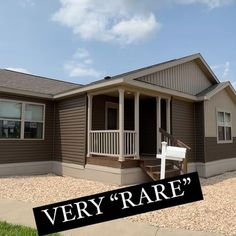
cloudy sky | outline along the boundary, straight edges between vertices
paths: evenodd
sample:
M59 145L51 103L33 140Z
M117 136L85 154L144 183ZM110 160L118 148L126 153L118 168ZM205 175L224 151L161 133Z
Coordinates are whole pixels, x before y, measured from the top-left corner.
M101 0L0 0L0 68L5 68L83 84L100 79L107 75L114 75L149 65L199 52L201 53L221 81L230 80L236 88L236 0L119 0L113 1Z

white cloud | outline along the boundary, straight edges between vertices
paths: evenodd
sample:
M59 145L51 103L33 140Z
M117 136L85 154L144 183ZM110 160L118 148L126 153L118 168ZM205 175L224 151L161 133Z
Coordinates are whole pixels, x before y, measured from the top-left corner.
M225 64L223 74L223 78L226 80L228 78L230 69L230 63L228 60Z
M96 40L105 42L110 41L118 42L121 44L127 44L139 42L150 37L154 33L160 29L160 23L157 22L155 16L150 9L148 9L149 4L141 0L118 0L114 1L100 0L61 0L61 8L53 15L52 19L65 25L73 29L73 32L78 35L83 39L88 40ZM156 2L152 0L151 2Z
M35 1L33 0L20 0L19 4L20 4L21 7L25 8L29 6L32 7L35 5Z
M89 53L86 49L82 48L78 48L74 55L73 56L74 59L89 59L90 58L90 54Z
M220 79L221 77L223 81L230 80L230 62L228 61L224 62L226 63L220 64L219 64L211 66L211 69L215 71L218 75L219 77L220 75Z
M30 73L27 69L14 67L7 67L9 68L5 68L5 69L14 71L24 73L30 74Z
M103 0L60 0L61 4L60 8L52 17L53 20L71 28L76 35L85 40L95 40L105 42L117 42L123 45L140 42L147 39L160 30L162 24L156 20L156 10L162 8L166 5L171 5L180 4L184 5L197 4L201 4L205 5L210 9L216 8L236 2L236 0L165 0L167 1L159 0L150 0L146 1L140 0L117 0L113 1Z
M81 63L77 63L73 61L67 62L64 66L67 71L69 71L69 76L72 77L93 77L98 78L101 74L100 72L90 67L86 66L86 65Z
M178 3L189 5L187 4L203 4L207 5L210 9L212 9L220 7L231 4L235 2L235 0L172 0Z
M68 71L70 77L89 77L98 78L102 76L102 73L92 67L93 61L89 53L86 49L80 48L79 48L72 57L72 60L68 61L64 66L65 70Z

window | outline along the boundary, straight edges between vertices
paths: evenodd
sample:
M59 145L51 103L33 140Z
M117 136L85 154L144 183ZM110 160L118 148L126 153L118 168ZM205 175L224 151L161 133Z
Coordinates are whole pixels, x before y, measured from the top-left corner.
M106 129L108 130L117 130L118 128L118 104L116 103L107 102L106 105L106 107L105 121Z
M43 109L44 107L40 105L26 104L25 107L25 113L24 132L24 138L34 138L41 139L43 136Z
M227 112L219 111L217 111L217 128L218 140L219 144L221 141L222 143L227 142L231 142L232 140L232 132L231 113Z
M18 101L0 100L0 139L43 139L44 131L44 113L45 107L44 105L27 103Z

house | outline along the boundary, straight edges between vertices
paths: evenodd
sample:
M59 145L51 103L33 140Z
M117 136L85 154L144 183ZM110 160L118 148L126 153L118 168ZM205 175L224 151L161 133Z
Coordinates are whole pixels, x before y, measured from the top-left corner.
M200 176L207 177L236 169L236 96L235 91L230 82L220 82L200 54L195 54L189 56L140 69L112 77L108 77L87 85L80 85L17 72L6 70L0 70L0 175L24 175L52 173L115 183L120 185L137 183L148 180L148 176L140 166L140 162L144 160L154 160L156 154L160 152L161 142L165 138L169 143L174 140L190 148L188 152L188 171L198 171Z

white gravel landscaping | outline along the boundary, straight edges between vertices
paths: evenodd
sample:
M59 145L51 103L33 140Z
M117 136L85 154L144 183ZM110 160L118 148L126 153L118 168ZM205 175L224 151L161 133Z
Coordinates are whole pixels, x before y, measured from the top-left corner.
M201 179L202 188L204 196L204 201L189 204L152 212L139 215L127 218L127 219L138 222L146 222L159 227L168 228L176 228L221 233L232 236L236 234L236 171L217 176L207 179ZM12 199L27 202L32 202L40 205L65 200L76 198L83 196L111 190L118 188L118 186L97 182L67 177L63 177L52 175L48 175L44 176L22 177L0 178L0 199Z

